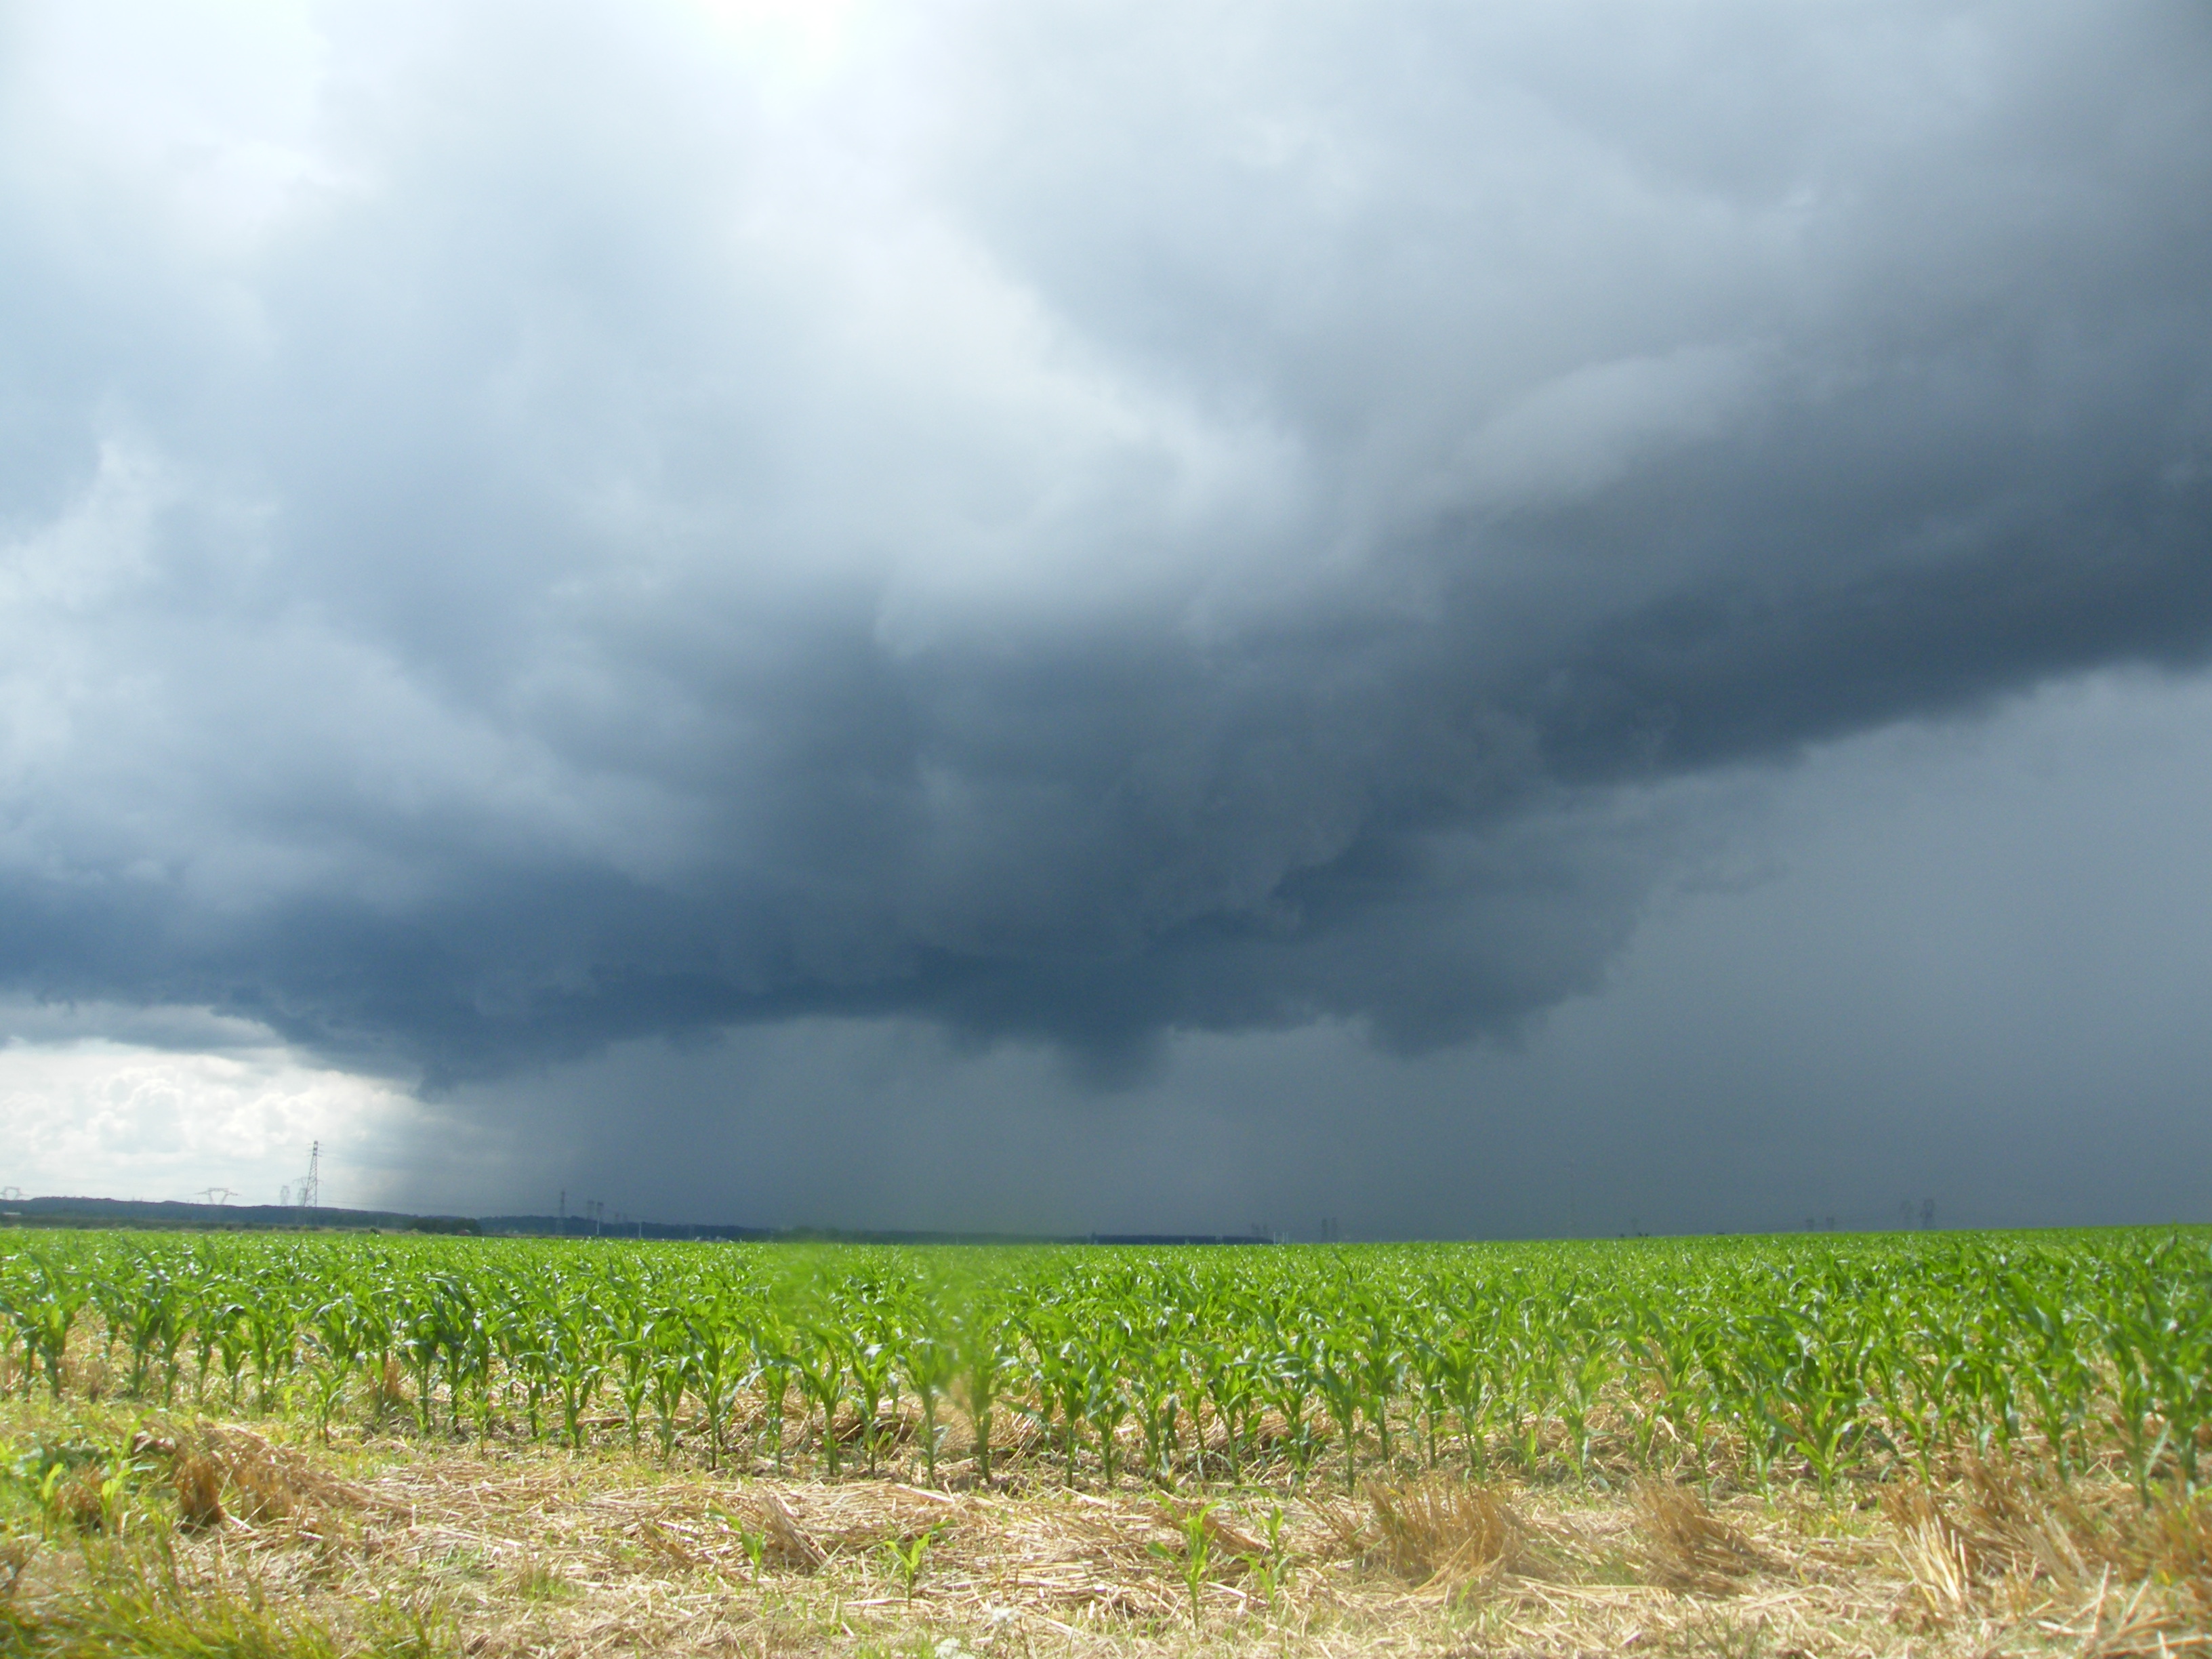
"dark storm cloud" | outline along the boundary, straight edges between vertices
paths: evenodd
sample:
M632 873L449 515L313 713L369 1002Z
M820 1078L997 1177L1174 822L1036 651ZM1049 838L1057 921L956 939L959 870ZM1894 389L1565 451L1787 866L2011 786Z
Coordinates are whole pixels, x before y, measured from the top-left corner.
M640 1038L815 1015L911 1015L973 1038L1040 1036L1126 1080L1165 1032L1352 1021L1408 1050L1502 1030L1598 981L1693 828L1649 808L1651 786L2118 662L2192 665L2212 641L2212 33L2195 7L1435 9L1012 7L895 21L859 9L781 33L714 13L303 11L265 36L96 46L74 10L25 9L9 26L1 226L12 295L0 321L7 723L0 757L0 981L20 994L221 1008L328 1054L453 1081ZM196 52L239 83L195 91Z
M1728 834L1681 852L1693 878L1663 884L1597 995L1567 999L1527 1040L1385 1054L1343 1022L1269 1033L1175 1034L1157 1071L1103 1098L1032 1044L964 1051L918 1019L802 1019L745 1028L709 1042L625 1042L589 1059L459 1087L437 1105L404 1192L418 1205L535 1213L566 1188L649 1218L1048 1231L1223 1231L1261 1222L1312 1239L1328 1217L1348 1237L1470 1237L1782 1229L1913 1225L1929 1199L1944 1226L2149 1224L2205 1218L2212 1118L2202 1108L2212 1047L2200 989L2212 976L2200 828L2212 814L2212 676L2179 680L2137 672L2090 675L2008 702L1988 719L1906 723L1819 747L1783 777L1751 771L1676 780L1640 792L1654 808L1726 822Z

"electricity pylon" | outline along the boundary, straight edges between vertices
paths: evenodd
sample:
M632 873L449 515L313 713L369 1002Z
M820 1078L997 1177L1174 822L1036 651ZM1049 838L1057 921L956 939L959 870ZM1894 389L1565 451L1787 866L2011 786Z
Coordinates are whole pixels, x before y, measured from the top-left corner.
M312 1144L310 1162L307 1174L299 1188L299 1207L304 1213L313 1210L319 1203L319 1140Z

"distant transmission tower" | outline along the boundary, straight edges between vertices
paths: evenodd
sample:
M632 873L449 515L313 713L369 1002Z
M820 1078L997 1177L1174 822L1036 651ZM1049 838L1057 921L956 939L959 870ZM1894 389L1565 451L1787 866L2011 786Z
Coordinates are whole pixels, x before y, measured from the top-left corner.
M299 1207L302 1212L302 1218L319 1203L319 1140L312 1144L310 1162L307 1174L299 1188Z

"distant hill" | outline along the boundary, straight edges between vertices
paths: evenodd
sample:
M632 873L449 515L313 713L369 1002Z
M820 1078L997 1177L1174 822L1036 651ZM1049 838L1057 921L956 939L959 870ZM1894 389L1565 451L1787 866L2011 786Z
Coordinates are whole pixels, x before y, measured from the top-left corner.
M161 1231L330 1230L529 1237L636 1238L647 1240L781 1241L895 1244L1106 1244L1134 1246L1245 1245L1270 1242L1250 1235L1107 1234L1058 1236L896 1230L773 1229L733 1225L624 1221L618 1224L545 1215L500 1215L477 1218L318 1206L215 1204L76 1197L39 1197L0 1203L0 1226L107 1228Z
M0 1224L21 1226L112 1228L175 1231L311 1229L472 1234L482 1231L474 1218L319 1206L311 1208L269 1205L230 1205L76 1197L36 1197L0 1204Z
M544 1215L498 1215L481 1218L479 1225L486 1235L583 1237L602 1237L670 1240L766 1240L781 1236L775 1230L734 1225L673 1224L635 1221L597 1222L585 1218Z
M599 1222L571 1216L515 1215L483 1217L480 1225L486 1235L585 1237L597 1237L674 1240L750 1240L896 1244L1109 1244L1145 1246L1261 1244L1268 1240L1250 1235L1184 1235L1181 1234L1067 1235L812 1228L769 1229L734 1225L673 1224L635 1221Z

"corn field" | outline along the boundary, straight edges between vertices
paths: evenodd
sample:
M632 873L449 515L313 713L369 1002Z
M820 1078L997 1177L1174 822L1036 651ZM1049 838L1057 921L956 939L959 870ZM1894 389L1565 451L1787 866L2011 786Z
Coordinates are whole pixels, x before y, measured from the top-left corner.
M301 1416L327 1437L335 1423L424 1435L610 1447L720 1468L803 1467L827 1480L893 1469L908 1478L1081 1485L1342 1482L1443 1464L1475 1475L1608 1482L1648 1472L1765 1487L1938 1477L1966 1457L2002 1455L2129 1479L2140 1494L2196 1490L2212 1432L2212 1241L2203 1230L1431 1246L981 1249L53 1232L0 1235L0 1387L20 1393L102 1393L167 1407Z

